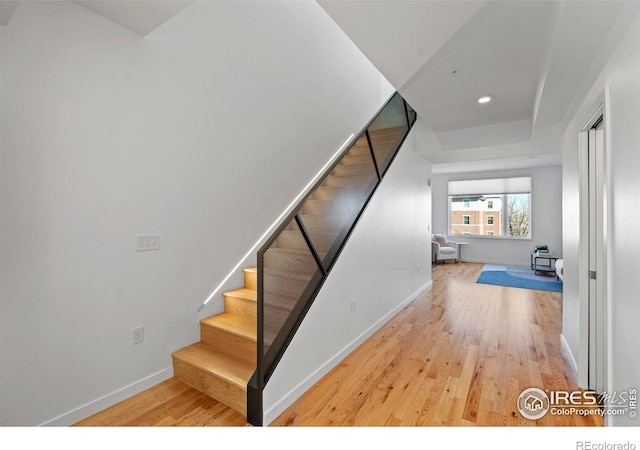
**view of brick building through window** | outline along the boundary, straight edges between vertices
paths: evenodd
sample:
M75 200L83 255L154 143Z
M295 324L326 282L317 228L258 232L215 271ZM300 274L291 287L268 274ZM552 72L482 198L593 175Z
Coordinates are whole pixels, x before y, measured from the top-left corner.
M524 237L529 235L529 221L530 217L529 194L507 194L491 196L450 197L450 235L499 236Z

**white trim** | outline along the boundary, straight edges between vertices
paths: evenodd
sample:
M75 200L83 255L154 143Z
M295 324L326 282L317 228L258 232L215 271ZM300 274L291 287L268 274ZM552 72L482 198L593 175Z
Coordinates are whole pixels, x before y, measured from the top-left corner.
M589 280L587 275L589 270L589 217L588 190L589 186L588 159L588 132L598 118L603 115L605 140L604 147L604 168L602 182L606 193L603 199L604 206L603 217L603 227L607 230L611 229L611 215L607 208L612 202L613 193L608 187L611 179L610 132L610 88L606 86L593 102L589 115L578 132L579 151L578 156L580 218L579 263L578 284L579 288L578 311L578 349L577 382L580 387L587 388L589 376L589 337L590 327L588 314L589 308ZM603 320L604 328L604 386L606 391L611 374L608 360L611 349L611 328L608 296L610 292L609 274L607 269L608 247L606 230L602 244L602 252L598 269L598 281L603 287L599 301L603 304L605 316Z
M281 414L296 400L301 396L327 373L336 366L367 339L391 319L403 308L432 286L432 280L421 287L408 297L392 310L375 323L331 358L324 364L308 377L296 386L263 414L263 423L267 426Z
M605 137L604 154L606 193L603 199L605 203L604 240L603 254L605 258L603 262L605 274L604 301L604 319L605 333L604 354L605 376L604 384L606 392L614 392L613 380L614 368L612 363L614 338L613 333L613 269L612 271L614 244L613 246L614 217L613 213L614 195L612 185L614 178L613 170L611 136L611 98L610 85L605 85L604 90L604 119ZM605 416L605 426L612 424L613 420Z
M574 376L577 380L578 366L570 347L563 333L560 335L561 347L561 352L566 361L568 362L573 372Z
M578 154L578 163L579 185L578 189L579 205L579 229L578 280L578 361L585 362L577 366L577 385L586 389L588 383L588 367L586 363L588 359L588 307L589 291L588 278L583 275L587 273L589 267L588 254L588 234L589 230L588 203L588 144L587 131L581 128L578 138L579 149Z
M173 367L169 367L161 370L151 375L86 404L47 421L38 426L69 426L82 420L154 386L173 377Z
M530 265L521 263L523 261L512 261L494 260L467 258L460 261L465 262L485 264L500 265L504 266L517 267L525 268L529 269Z

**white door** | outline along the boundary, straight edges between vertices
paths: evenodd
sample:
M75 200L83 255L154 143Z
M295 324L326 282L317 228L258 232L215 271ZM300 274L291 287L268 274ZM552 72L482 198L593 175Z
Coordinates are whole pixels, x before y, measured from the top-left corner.
M605 383L605 312L604 303L605 299L604 234L606 207L605 203L604 152L605 141L603 116L599 116L588 130L588 177L589 217L588 274L581 274L589 277L588 302L588 319L589 323L588 344L588 389L600 393L604 391Z

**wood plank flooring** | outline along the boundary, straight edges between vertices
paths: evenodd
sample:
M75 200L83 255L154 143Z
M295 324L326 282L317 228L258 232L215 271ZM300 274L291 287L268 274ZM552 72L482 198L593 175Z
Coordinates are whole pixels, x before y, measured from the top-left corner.
M521 417L516 408L516 401L522 390L532 386L553 390L572 390L577 388L571 369L561 356L560 337L562 320L561 294L555 293L475 284L482 265L469 263L448 263L433 268L433 287L411 303L323 378L274 421L273 426L603 426L600 416L546 416L535 422ZM242 426L247 424L241 415L176 380L172 379L76 424L80 426Z

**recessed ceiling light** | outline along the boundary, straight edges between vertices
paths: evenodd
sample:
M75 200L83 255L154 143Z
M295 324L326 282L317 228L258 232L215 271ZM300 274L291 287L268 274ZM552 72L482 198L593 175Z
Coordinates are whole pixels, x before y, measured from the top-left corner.
M478 99L478 103L487 103L491 101L491 96L483 96Z

